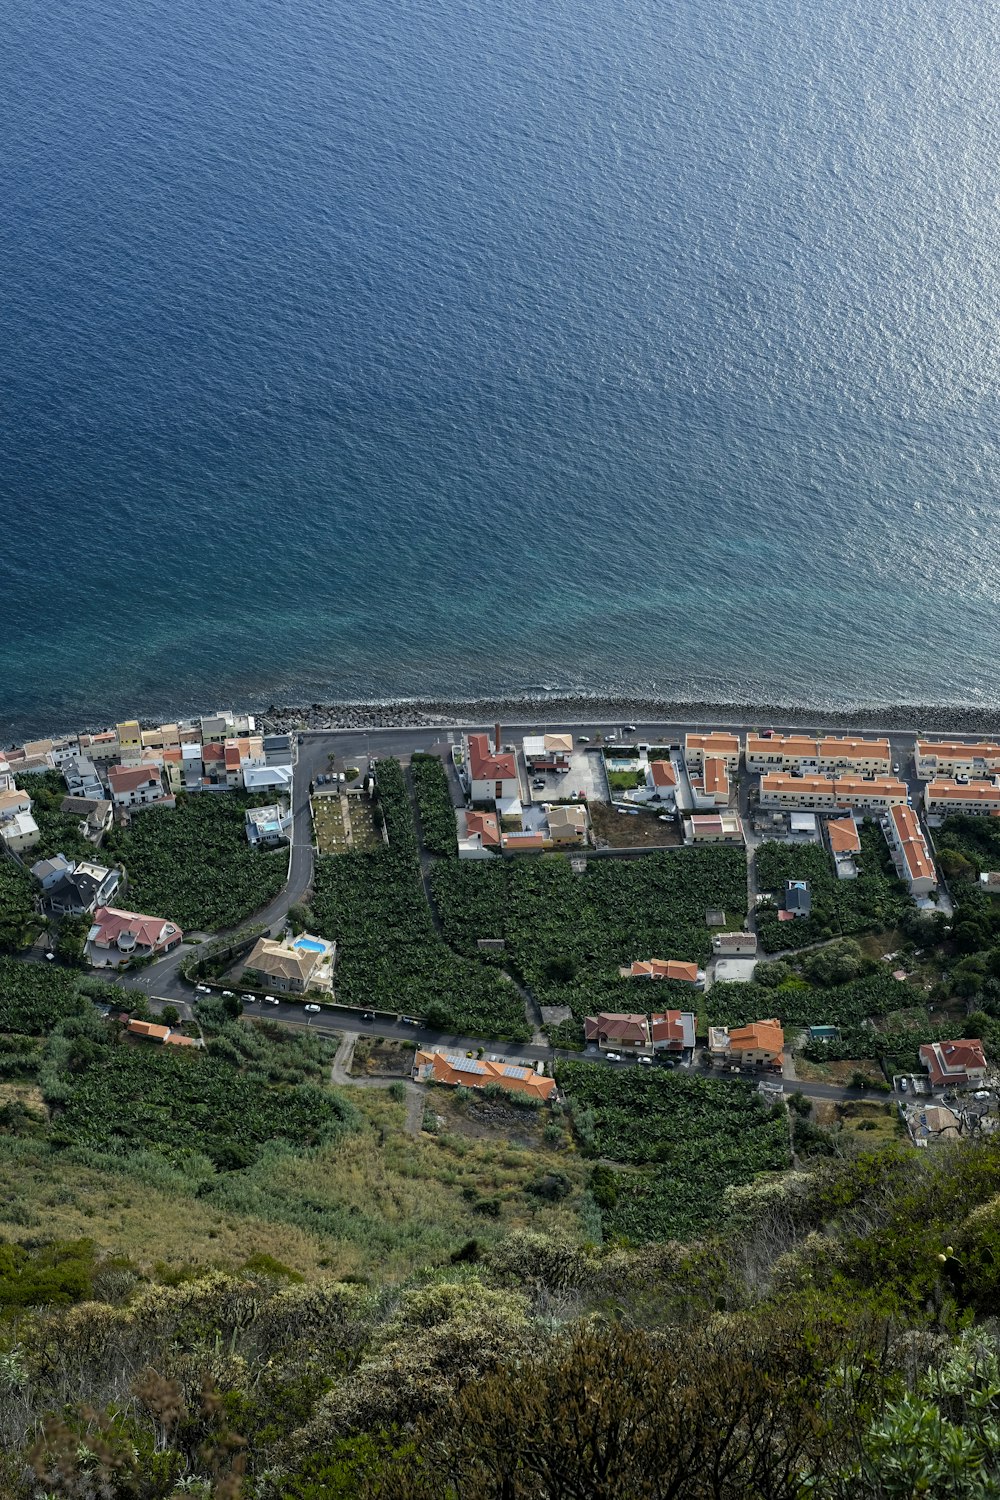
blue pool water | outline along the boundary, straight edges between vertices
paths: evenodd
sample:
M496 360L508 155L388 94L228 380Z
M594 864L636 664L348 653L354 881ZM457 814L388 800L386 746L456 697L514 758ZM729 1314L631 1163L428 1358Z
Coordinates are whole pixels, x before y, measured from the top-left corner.
M1000 426L1000 124L995 89L1000 7L954 0L407 0L240 0L7 0L0 70L5 129L0 164L0 736L236 703L592 689L833 706L868 701L999 703L998 433Z
M319 952L321 953L325 951L325 944L321 942L309 939L298 938L293 945L295 948L310 952Z

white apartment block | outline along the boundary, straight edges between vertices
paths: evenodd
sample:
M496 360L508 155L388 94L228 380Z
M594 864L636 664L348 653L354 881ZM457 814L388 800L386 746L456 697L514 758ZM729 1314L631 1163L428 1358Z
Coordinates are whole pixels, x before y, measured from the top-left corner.
M991 742L965 743L953 741L935 741L916 739L914 757L917 775L922 780L932 780L963 775L973 779L988 779L1000 773L1000 745Z
M688 733L685 738L685 759L689 771L703 773L706 758L717 758L722 760L730 773L735 773L738 769L742 751L741 741L737 735L719 731L707 733Z
M746 766L751 772L764 773L776 770L800 770L806 773L830 775L836 773L848 772L860 775L887 774L891 771L892 754L888 739L869 740L854 738L829 737L818 739L795 735L748 735L746 746Z
M894 805L906 805L907 785L900 779L890 776L861 777L855 776L833 777L815 774L797 776L775 772L762 775L760 785L760 803L762 807L793 809L830 809L855 808L874 811L886 811Z
M925 807L929 815L942 817L957 813L976 816L1000 813L1000 779L976 780L961 782L947 778L939 778L929 782L924 791Z

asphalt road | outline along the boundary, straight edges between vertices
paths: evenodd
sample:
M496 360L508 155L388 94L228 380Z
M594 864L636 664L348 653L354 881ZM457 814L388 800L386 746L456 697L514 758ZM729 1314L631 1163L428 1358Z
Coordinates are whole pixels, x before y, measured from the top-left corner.
M293 793L293 825L289 880L279 895L254 919L273 933L283 925L289 906L307 896L312 882L314 865L309 807L309 782L336 766L351 764L365 768L370 757L394 756L406 762L414 752L436 752L447 756L448 746L469 729L493 730L493 722L475 726L451 726L357 730L304 730L299 737ZM276 1007L256 1001L246 1008L250 1016L266 1015L287 1025L312 1026L323 1032L383 1035L427 1044L448 1045L464 1052L479 1049L527 1062L585 1055L532 1044L514 1044L455 1036L409 1025L397 1017L379 1017L369 1023L360 1011L338 1008L315 1017L306 1016L300 1004L282 1000ZM181 948L135 975L122 975L117 982L122 988L144 992L154 1009L167 1002L187 1007L195 997L192 987L180 977L180 968L190 949ZM658 743L682 742L685 734L723 727L743 732L761 728L810 733L809 725L756 724L715 719L710 723L687 721L659 721L637 724L628 738ZM502 721L502 740L567 726L596 743L598 734L623 733L623 724L560 721ZM808 1097L820 1099L870 1098L865 1092L825 1084L796 1082L795 1087ZM892 732L887 737L904 776L912 779L912 733ZM824 729L823 734L858 734L857 728ZM608 1066L635 1066L631 1063L614 1064L594 1055Z

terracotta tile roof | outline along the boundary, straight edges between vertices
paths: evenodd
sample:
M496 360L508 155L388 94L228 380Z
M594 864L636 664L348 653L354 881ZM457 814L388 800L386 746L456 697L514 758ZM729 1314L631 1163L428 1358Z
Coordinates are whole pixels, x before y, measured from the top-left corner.
M651 959L644 961L640 960L632 963L629 972L633 977L670 980L695 984L698 978L698 964L672 960Z
M159 770L146 764L138 767L112 766L107 773L112 792L123 793L134 791L141 787L160 784Z
M557 1092L556 1080L536 1073L532 1064L503 1060L496 1062L482 1058L469 1059L459 1052L417 1049L414 1061L414 1073L423 1072L436 1082L457 1086L483 1088L494 1083L512 1092L527 1094L545 1102Z
M816 773L799 776L794 776L781 772L769 772L762 775L760 785L761 793L795 792L833 795L835 783L833 778Z
M134 1034L163 1042L167 1040L169 1033L169 1027L136 1019L130 1019L127 1029Z
M898 845L911 879L936 879L935 868L916 814L910 806L893 806L890 810L890 817Z
M835 784L838 800L841 805L847 805L853 800L860 798L870 798L877 795L886 799L895 798L905 802L907 791L906 784L898 778L888 775L878 775L870 780L864 778L847 776L838 778Z
M979 759L983 760L1000 759L1000 745L990 742L981 742L970 744L954 741L934 741L917 739L916 744L917 757L922 759L933 757L950 761Z
M738 736L728 732L710 732L703 734L687 734L685 742L686 750L699 750L704 754L727 755L740 755L740 741Z
M500 843L500 833L496 813L471 811L466 813L466 830L468 836L480 835L483 847L498 847Z
M891 748L887 739L868 740L848 737L829 737L819 740L818 747L820 756L828 758L838 757L847 760L867 760L880 759L890 765L892 759Z
M724 793L728 796L729 788L729 778L728 771L725 761L716 757L706 757L704 761L704 788L706 795L714 795Z
M744 1051L761 1050L780 1055L784 1045L783 1029L777 1018L757 1022L741 1028L729 1029L730 1051Z
M517 780L516 758L511 752L495 753L492 749L488 735L481 733L468 736L469 756L469 770L472 780Z
M975 780L963 785L949 778L937 778L928 783L927 794L930 801L948 801L973 803L1000 800L1000 785L991 780Z
M852 818L832 819L826 822L826 829L831 849L836 853L855 853L860 851L861 845L859 832L856 824Z
M138 946L153 948L173 938L182 936L181 930L174 924L159 918L112 908L98 907L93 915L92 938L99 946L113 946L123 934L133 936Z
M981 1039L963 1039L923 1045L918 1049L921 1062L928 1068L932 1083L937 1085L968 1073L980 1073L987 1067Z
M696 1018L693 1013L684 1013L678 1010L670 1010L649 1016L652 1042L664 1042L673 1047L683 1047L686 1042L686 1030L693 1041L696 1022Z
M753 758L781 752L784 757L807 759L815 758L817 754L817 741L808 737L792 735L785 736L779 735L764 736L756 735L748 735L746 749L748 757Z
M670 760L655 760L649 763L653 786L673 788L677 786L677 771ZM716 760L712 764L720 764Z
M166 1045L185 1046L192 1047L197 1045L196 1040L188 1036L179 1033L171 1032L164 1040Z
M205 764L220 762L225 763L225 748L223 744L219 743L206 743L202 749L202 759Z

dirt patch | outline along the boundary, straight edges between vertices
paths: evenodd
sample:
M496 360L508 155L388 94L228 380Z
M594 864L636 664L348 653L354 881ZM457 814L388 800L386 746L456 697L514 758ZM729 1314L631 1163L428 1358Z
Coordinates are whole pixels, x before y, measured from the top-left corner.
M351 1077L373 1077L410 1078L414 1050L413 1043L393 1039L359 1036L355 1043L350 1072Z
M795 1061L796 1078L806 1082L823 1082L845 1086L850 1086L853 1073L861 1073L872 1083L884 1083L885 1079L880 1067L872 1059L844 1060L827 1063L818 1063L796 1056Z
M549 1108L522 1108L505 1100L473 1092L467 1100L453 1092L446 1099L441 1097L442 1091L434 1090L431 1095L434 1109L446 1119L445 1129L478 1140L502 1139L511 1145L525 1149L537 1148L547 1129L556 1122ZM564 1132L567 1145L570 1138L564 1122L560 1116L557 1129ZM553 1140L547 1144L557 1150L558 1144Z
M48 1110L41 1092L37 1086L25 1082L5 1081L0 1083L0 1107L10 1104L18 1104L29 1114L41 1121L48 1120Z
M641 809L634 813L623 813L603 803L590 802L589 807L594 837L598 847L631 848L679 847L683 842L680 825L673 818L668 822L659 822L659 814Z

